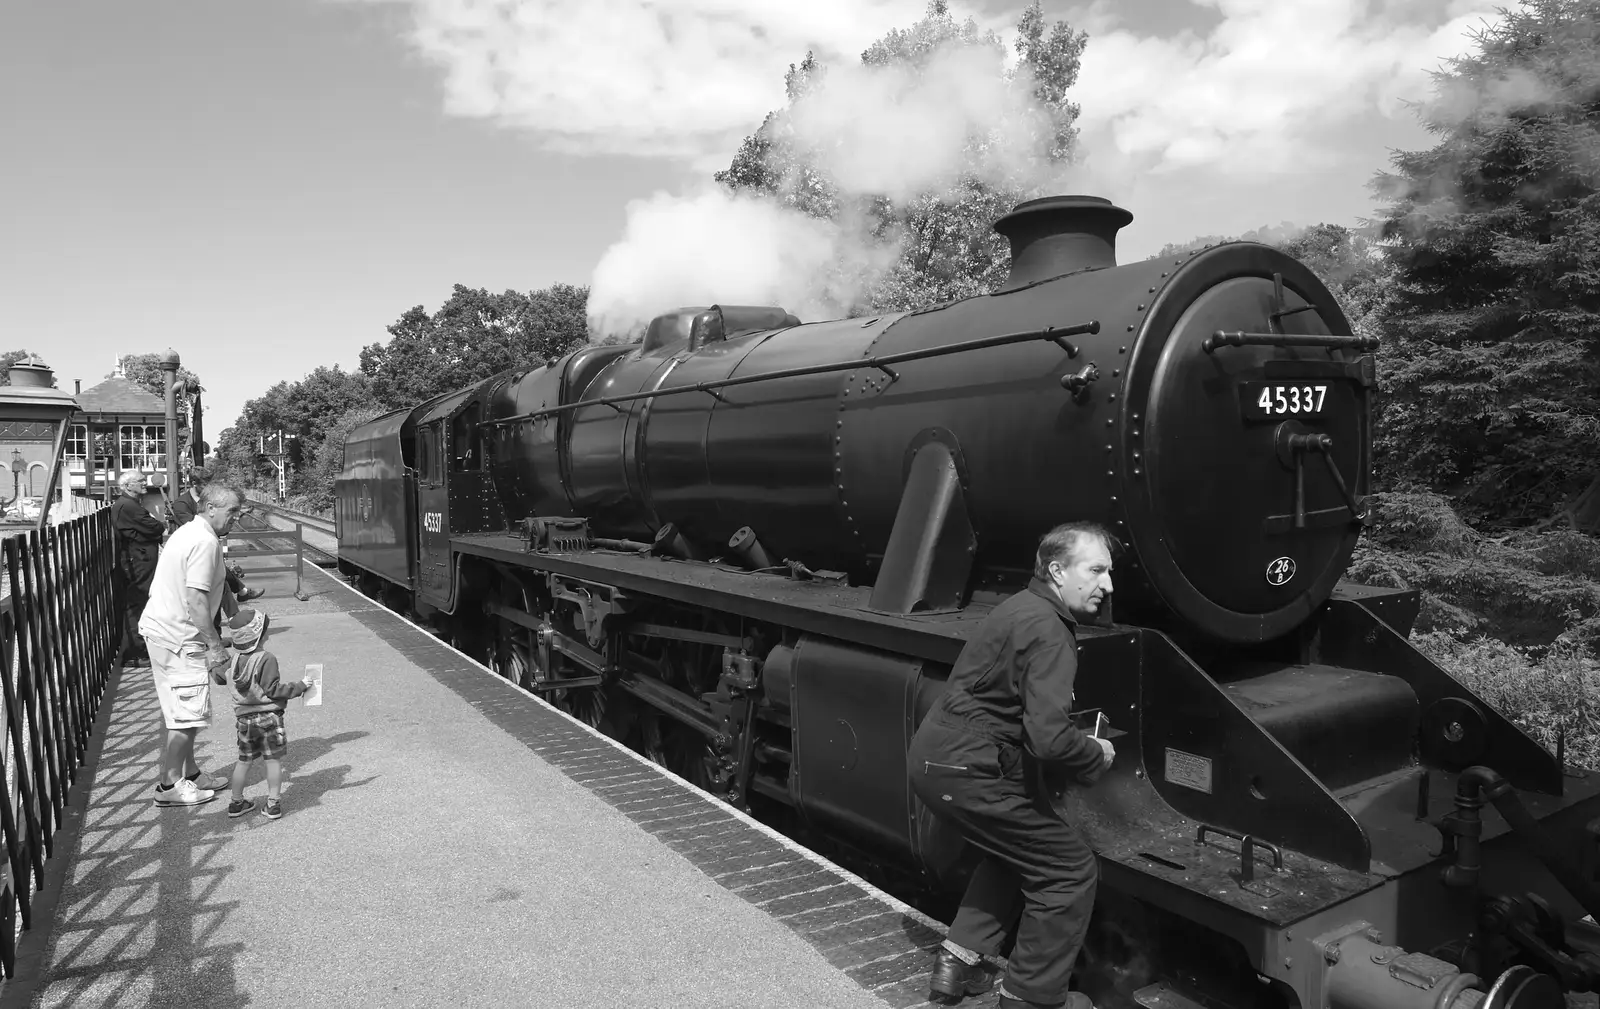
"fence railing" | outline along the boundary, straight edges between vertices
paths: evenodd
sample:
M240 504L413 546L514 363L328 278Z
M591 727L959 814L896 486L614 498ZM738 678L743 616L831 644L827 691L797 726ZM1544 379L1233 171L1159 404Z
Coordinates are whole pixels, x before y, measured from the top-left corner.
M228 533L229 541L243 541L254 544L241 551L239 556L252 558L278 556L293 557L295 562L274 567L251 567L251 574L278 572L294 572L296 576L295 598L305 601L309 598L303 589L304 551L303 523L295 522L292 532L269 527L265 529L234 529ZM266 541L291 541L287 548L271 548L266 545Z
M6 978L14 977L17 933L33 927L33 894L43 886L45 861L54 854L56 837L73 788L88 788L88 777L79 775L118 646L121 627L114 571L114 542L108 509L37 531L10 533L0 530L5 596L0 601L0 735L0 762L4 768L0 815L6 860L0 868L0 965Z

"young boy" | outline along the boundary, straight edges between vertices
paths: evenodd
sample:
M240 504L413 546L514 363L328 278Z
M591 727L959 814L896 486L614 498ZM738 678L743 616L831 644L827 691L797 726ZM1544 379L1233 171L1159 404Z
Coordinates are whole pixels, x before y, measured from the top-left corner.
M299 682L287 683L281 681L276 657L268 652L258 650L266 637L267 621L265 613L241 606L229 622L234 653L228 671L237 722L239 757L232 774L232 800L228 808L229 818L242 816L256 807L254 801L242 798L250 763L259 757L265 760L268 795L260 812L271 820L282 816L280 797L282 774L281 759L288 749L283 716L287 700L301 696L313 682L309 675Z

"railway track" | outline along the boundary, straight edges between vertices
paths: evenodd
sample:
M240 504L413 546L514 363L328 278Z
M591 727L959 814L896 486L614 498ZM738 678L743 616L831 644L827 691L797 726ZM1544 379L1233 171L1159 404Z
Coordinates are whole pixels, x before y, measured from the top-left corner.
M265 516L272 516L292 522L299 522L303 525L302 548L307 562L326 569L337 565L337 545L330 547L316 545L306 533L331 544L334 538L334 525L332 521L267 502L250 501L253 512L241 517L240 522L243 529L254 532L281 529ZM293 531L289 528L281 541L275 538L255 541L264 544L271 544L270 549L282 549L293 544ZM246 547L240 550L240 556L249 556L253 551Z
M335 534L335 526L333 520L292 509L275 503L258 501L247 502L251 508L292 521L300 522L309 528L325 534L331 537Z

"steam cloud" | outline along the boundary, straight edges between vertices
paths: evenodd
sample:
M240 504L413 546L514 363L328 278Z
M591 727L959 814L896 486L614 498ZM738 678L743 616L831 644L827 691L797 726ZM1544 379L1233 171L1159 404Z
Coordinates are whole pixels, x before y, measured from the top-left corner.
M796 149L834 182L843 205L874 195L903 200L928 192L943 193L968 176L1001 186L1039 187L1051 174L1039 153L1052 137L1050 115L1032 99L1032 80L1025 69L1008 83L994 51L949 45L933 53L919 73L898 65L830 67L794 105L788 122ZM604 254L591 281L590 318L597 337L636 331L669 303L777 303L807 319L838 317L884 276L898 258L897 236L873 236L865 218L824 222L770 201L755 200L710 187L684 197L664 194L630 204L624 237Z
M689 197L664 193L630 203L623 237L603 255L592 277L589 303L590 327L596 339L636 336L653 316L681 305L738 304L780 305L808 320L833 317L861 291L864 279L882 275L898 252L872 242L859 227L818 220L767 200L751 199L709 187Z

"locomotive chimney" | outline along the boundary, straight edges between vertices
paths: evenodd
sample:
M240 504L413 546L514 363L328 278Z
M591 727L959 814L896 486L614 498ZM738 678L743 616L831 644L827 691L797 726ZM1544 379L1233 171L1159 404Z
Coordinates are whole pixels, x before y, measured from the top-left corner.
M1010 240L1012 263L1010 275L996 293L1013 290L1030 284L1086 269L1115 267L1115 233L1133 220L1133 214L1103 198L1082 195L1048 197L1023 202L995 223L994 229Z

